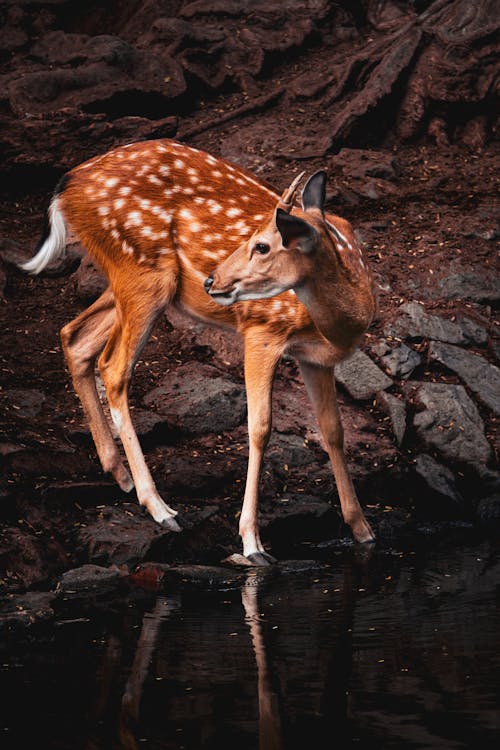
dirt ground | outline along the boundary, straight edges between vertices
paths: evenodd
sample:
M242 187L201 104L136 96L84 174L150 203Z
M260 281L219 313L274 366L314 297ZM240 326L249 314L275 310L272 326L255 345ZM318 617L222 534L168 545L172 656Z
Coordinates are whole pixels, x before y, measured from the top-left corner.
M335 115L321 96L297 101L272 91L290 92L299 80L327 68L331 49L317 41L305 43L299 39L283 56L273 57L241 87L224 84L187 104L184 95L179 112L165 112L159 134L152 127L160 118L150 111L137 123L138 137L172 136L248 168L281 190L299 170L328 169L327 209L349 219L358 232L380 286L379 311L364 344L377 339L403 302L420 299L428 310L451 320L465 314L488 331L489 343L479 351L493 363L500 336L496 303L444 298L439 283L453 272L481 272L488 279L498 278L498 182L499 152L493 128L478 144L454 138L448 112L442 123L403 139L387 126L383 135L368 118L364 135L361 120L342 144L342 131L324 148ZM69 271L32 278L20 273L12 261L31 256L40 233L51 187L66 168L117 143L134 140L132 115L116 113L129 121L126 132L105 127L120 118L105 111L82 114L77 102L64 102L52 112L36 112L31 121L36 138L29 140L26 121L11 104L2 113L6 159L0 213L0 233L3 262L0 266L0 336L0 459L4 469L0 481L0 584L5 590L44 585L61 571L88 559L81 531L115 507L135 518L137 505L103 476L61 353L59 330L85 306ZM184 546L178 541L171 553L179 559L215 561L240 547L236 533L246 465L246 431L244 425L223 433L194 436L181 433L168 423L141 430L145 454L160 488L177 508L188 515L215 508L217 521ZM418 487L408 486L408 468L414 460L414 437L397 447L386 416L374 401L359 403L340 390L348 457L360 495L375 526L383 528L388 515L394 514L395 524L420 513L414 502ZM279 514L279 499L291 495L335 500L333 485L295 363L285 360L279 368L274 397L275 428L278 435L294 435L304 440L313 460L312 467L266 464L262 485L262 513ZM241 353L237 341L219 332L205 333L192 323L179 329L166 319L160 321L135 370L130 401L137 411L144 410L143 399L167 369L172 372L188 363L207 363L239 382L242 378ZM458 382L455 375L425 360L418 376L442 382ZM486 434L498 457L499 419L481 407ZM4 75L11 75L15 67L12 57L4 57ZM26 69L29 59L21 46L17 66ZM382 110L388 118L394 110L387 104ZM98 134L88 139L89 123ZM473 114L485 118L478 104Z

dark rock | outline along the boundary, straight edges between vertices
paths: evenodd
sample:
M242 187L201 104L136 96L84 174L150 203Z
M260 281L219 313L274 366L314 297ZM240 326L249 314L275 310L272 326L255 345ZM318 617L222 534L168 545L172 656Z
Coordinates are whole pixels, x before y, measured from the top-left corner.
M31 419L39 414L46 397L43 392L35 389L11 389L3 392L3 396L12 415L22 419Z
M500 414L500 369L489 363L479 355L465 351L458 347L434 341L430 343L429 354L431 358L440 362L457 374L478 397L485 404L497 414Z
M386 336L400 337L418 340L423 339L431 339L458 344L467 344L471 343L484 344L487 340L487 333L484 328L467 319L455 322L450 321L435 315L428 314L420 303L413 301L403 304L398 310L398 318L384 328L384 332Z
M90 303L96 299L104 292L108 285L108 281L102 273L96 266L90 255L86 255L82 260L77 270L72 277L75 287L76 292L80 300L86 303Z
M406 430L406 406L404 402L396 397L383 391L381 391L376 394L377 401L390 417L392 427L395 438L398 445L402 444Z
M491 343L491 347L495 357L498 362L500 362L500 340L493 340Z
M418 389L417 399L426 409L415 415L414 424L420 438L427 447L437 449L447 460L473 464L486 464L491 456L491 448L484 434L484 425L476 407L462 386L437 383L422 383Z
M4 298L4 294L7 282L6 272L4 264L2 259L0 257L0 301Z
M387 354L381 357L381 362L393 377L398 378L408 378L415 368L420 365L422 358L419 354L404 344L401 345L392 350Z
M82 566L68 571L63 574L58 586L58 593L65 595L83 595L93 593L108 593L115 590L122 582L125 574L119 568L115 567L107 568L92 564L86 564Z
M168 415L180 429L196 434L231 430L243 422L246 412L246 402L243 386L220 376L220 372L211 366L194 363L188 363L180 367L174 372L166 374L158 387L152 390L143 400L146 405L155 409L161 414Z
M497 274L480 274L468 269L465 269L452 273L437 281L441 296L447 299L464 299L469 300L483 304L488 304L497 305L500 301L500 282Z
M484 527L486 531L497 533L500 529L500 492L492 496L484 498L480 500L476 509L476 516Z
M456 488L454 476L450 470L436 461L430 456L426 454L422 454L417 457L415 466L417 474L422 478L428 487L434 494L438 495L447 500L451 500L455 503L460 504L462 499Z
M111 565L127 565L131 567L144 560L153 543L160 538L168 536L171 532L165 530L153 521L150 516L142 515L138 509L134 508L133 512L126 512L125 507L112 507L104 509L98 518L81 527L78 534L79 546L90 561L96 564Z
M341 168L344 175L351 178L365 180L366 177L372 177L387 180L393 180L398 176L400 169L397 159L391 153L369 150L343 148L333 159L335 166Z
M315 497L303 495L288 495L277 500L271 511L261 513L261 528L266 538L271 544L273 550L281 557L291 546L306 541L322 541L339 536L342 522L337 512L329 502L320 500Z
M302 467L311 464L315 459L313 452L304 444L304 439L298 436L290 434L281 434L275 433L272 439L272 442L266 454L266 458L275 470L283 470L285 466L289 468Z
M5 628L10 628L18 626L25 627L32 625L36 623L51 620L54 616L54 611L52 605L56 597L55 592L29 592L29 593L4 599L0 607L0 629Z
M365 353L358 349L347 359L336 365L335 370L335 378L348 392L355 400L365 400L370 398L378 391L387 389L392 384L392 380L386 375L380 369Z

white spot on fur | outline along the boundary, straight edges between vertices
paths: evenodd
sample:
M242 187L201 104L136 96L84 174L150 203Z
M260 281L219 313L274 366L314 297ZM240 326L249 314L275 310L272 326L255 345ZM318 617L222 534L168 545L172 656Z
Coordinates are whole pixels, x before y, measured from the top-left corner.
M106 206L100 206L98 209L98 213L102 216L104 216L108 214L110 209Z
M221 205L214 201L209 201L210 204L209 209L210 213L215 214L219 213L222 209Z
M141 213L137 211L133 211L128 214L127 219L125 226L141 226L142 224L142 217Z
M170 173L170 168L168 167L169 166L163 165L159 168L158 172L164 176L168 176Z
M123 199L118 199L114 201L114 209L117 210L121 209L125 204L125 200Z
M134 250L132 246L126 241L122 241L122 252L129 255L133 254Z
M105 182L106 187L110 188L115 187L118 183L118 178L114 177L109 179Z
M164 247L165 248L160 248L158 252L161 255L166 255L171 254L173 253L173 249Z
M126 186L119 188L119 195L124 196L125 196L129 195L131 191L131 187L127 186Z
M264 217L264 215L262 214L256 214L258 215L254 215L254 217L253 217L255 221L261 221Z
M148 177L148 181L152 184L156 185L161 186L163 185L162 181L157 177L155 175L151 175Z
M227 216L233 218L231 217L235 217L242 214L241 210L237 208L230 208L226 213Z
M185 162L180 159L176 159L174 162L174 166L178 169L183 169L185 166Z
M212 176L219 178L223 176L221 171L219 170L215 170L212 172Z
M187 220L193 219L193 216L190 210L185 208L182 208L179 213L182 218L189 219Z

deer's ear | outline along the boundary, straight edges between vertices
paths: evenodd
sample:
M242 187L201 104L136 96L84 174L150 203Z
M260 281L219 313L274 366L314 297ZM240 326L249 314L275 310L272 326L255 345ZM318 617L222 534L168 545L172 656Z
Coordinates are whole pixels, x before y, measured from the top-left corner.
M320 170L311 176L304 187L302 194L302 206L304 211L312 209L319 210L323 215L326 192L326 187L327 175L325 170Z
M284 248L295 247L305 254L311 253L316 245L317 235L316 230L307 222L279 208L278 207L275 219L277 228L281 236Z

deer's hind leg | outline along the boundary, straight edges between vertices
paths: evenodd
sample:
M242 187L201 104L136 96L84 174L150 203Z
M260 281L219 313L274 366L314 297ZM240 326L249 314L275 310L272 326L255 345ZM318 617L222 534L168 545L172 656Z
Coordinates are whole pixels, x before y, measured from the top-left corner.
M129 492L134 486L130 474L124 465L117 446L114 440L97 392L95 374L95 362L104 347L116 320L115 302L113 293L109 287L95 302L61 330L62 345L72 378L75 391L79 397L90 428L103 470L112 474L122 490Z
M117 309L117 316L105 347L98 361L98 365L105 387L111 414L124 448L140 504L145 506L153 518L164 527L174 531L180 531L180 527L173 517L178 513L168 506L159 495L145 460L131 419L128 402L128 389L134 366L143 347L149 338L153 326L174 295L177 283L176 274L155 276L150 272L146 278L137 277L131 286L125 278L122 286L117 278L115 285L115 297Z

